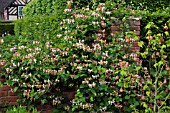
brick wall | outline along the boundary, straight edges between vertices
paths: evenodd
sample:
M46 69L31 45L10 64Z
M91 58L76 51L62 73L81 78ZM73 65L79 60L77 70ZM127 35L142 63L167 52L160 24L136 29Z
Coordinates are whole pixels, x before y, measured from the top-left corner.
M130 28L130 30L135 32L136 33L136 37L137 35L140 40L140 22L139 18L134 18L129 22ZM116 33L119 33L123 30L120 28L120 24L123 24L121 23L123 22L119 21L117 22L111 26L111 31L114 37L115 36L116 38ZM132 39L131 40L132 46L131 51L139 51L140 48L138 46L138 42L137 42Z
M17 101L18 97L17 98L17 93L12 92L13 87L10 87L6 85L4 85L4 86L0 88L0 104L1 106L6 104L9 105L17 105ZM138 18L134 18L131 22L130 20L131 30L134 31L135 31L137 36L140 37L140 20ZM43 106L37 105L36 108L40 111L42 112L40 113L51 113L54 108L54 106L47 104ZM117 23L111 26L111 33L112 31L113 35L116 35L117 32L121 32L121 29L119 27L120 23L118 21ZM133 45L131 49L133 51L137 51L141 48L138 47L138 43L132 40L131 42ZM70 91L72 92L67 91L63 93L70 99L74 97L74 92ZM5 77L4 77L0 75L0 82L4 83L3 82L5 81Z
M0 105L6 105L4 104L11 105L16 105L17 104L16 100L18 99L17 94L18 93L15 93L12 91L13 87L10 87L6 85L2 86L4 87L0 87ZM3 75L0 79L0 83L1 81L2 83L5 82L5 79Z

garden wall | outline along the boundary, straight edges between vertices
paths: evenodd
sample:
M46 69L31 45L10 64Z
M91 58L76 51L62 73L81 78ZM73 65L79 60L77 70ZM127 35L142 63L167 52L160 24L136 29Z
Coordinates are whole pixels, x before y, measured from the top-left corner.
M1 106L8 105L17 105L17 101L18 97L17 98L17 93L14 93L13 91L13 87L10 87L6 85L4 85L4 86L0 88L0 104ZM137 18L135 18L131 21L130 22L131 27L130 29L135 32L138 37L140 37L140 20ZM46 104L46 105L43 106L37 105L37 109L41 111L43 113L51 113L54 107L54 106ZM121 32L121 30L119 26L120 24L120 22L117 22L117 23L111 26L111 31L113 35L116 35L117 32ZM140 48L138 46L138 42L134 41L129 42L132 43L133 47L132 45L131 51L139 51ZM67 91L62 93L65 94L68 99L70 99L74 98L74 92L72 91ZM0 82L5 82L5 77L1 75L0 76ZM105 32L103 34L105 37L107 33Z

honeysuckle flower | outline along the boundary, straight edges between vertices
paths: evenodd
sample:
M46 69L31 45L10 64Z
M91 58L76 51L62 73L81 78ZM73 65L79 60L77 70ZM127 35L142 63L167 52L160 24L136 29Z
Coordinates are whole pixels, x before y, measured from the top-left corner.
M112 101L108 101L109 104L111 105L115 103L115 101L113 99Z
M96 11L101 11L103 9L98 7L97 6Z
M105 12L107 15L110 15L111 13L112 12L109 11Z
M29 73L28 76L32 77L32 73Z
M71 12L73 10L69 8L68 9L64 9L64 12Z
M14 62L12 65L13 67L17 67L17 66Z
M69 5L74 2L72 0L68 0L67 3Z
M92 70L93 69L88 69L88 73L89 71L91 74Z
M36 47L35 50L37 51L41 51L41 48Z
M50 48L48 47L52 47L51 46L50 42L46 42L45 46L46 44L46 47Z
M99 3L99 8L101 6L105 6L105 3Z
M140 65L141 67L143 60L139 60L138 62L137 60L137 65Z
M92 84L88 84L89 88L92 88L94 86Z
M67 21L70 25L70 23L74 23L74 19L67 19Z
M75 69L82 70L83 69L82 66L77 66L77 68Z
M6 63L6 61L5 60L1 60L0 62L0 66L4 66Z
M21 55L17 52L13 54L13 56L18 57Z
M18 48L14 47L9 49L11 50L9 51L13 52Z
M103 21L101 21L101 25L104 27L106 27L106 23Z
M33 44L38 44L39 42L40 41L35 41L37 40L33 41Z
M35 64L37 61L34 57L32 60Z
M105 7L102 7L101 10L103 13L105 9Z
M108 70L107 68L106 73L112 73L113 71L109 69Z
M23 49L26 48L26 47L22 45L23 46L19 46L19 49Z
M88 84L90 82L86 80L81 82L83 83L81 84Z
M89 8L84 9L87 11L89 11Z
M100 17L100 14L96 13L97 12L92 12L91 16L92 15L93 16Z
M58 35L56 36L60 38L62 35L63 34L56 34Z
M0 43L4 43L4 40L2 39L0 39Z

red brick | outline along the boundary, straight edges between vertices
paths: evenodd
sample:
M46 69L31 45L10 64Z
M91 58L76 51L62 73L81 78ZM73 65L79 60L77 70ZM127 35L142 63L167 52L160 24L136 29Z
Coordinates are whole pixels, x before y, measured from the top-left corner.
M134 25L140 25L140 20L134 20Z
M8 96L17 96L17 92L8 91Z
M132 30L140 31L140 26L133 26L129 29Z
M18 98L18 96L9 96L5 97L1 97L0 100L0 101L5 102L16 102Z
M19 103L15 102L9 102L8 105L17 105Z
M136 35L139 36L140 36L140 31L135 31Z
M116 26L117 26L121 24L123 22L119 20L117 20L117 21L112 24Z
M75 92L76 91L66 91L62 93L70 100L74 98Z
M4 83L6 80L4 78L0 78L0 82Z
M41 111L41 113L52 113L53 109L45 111Z
M140 47L132 47L130 50L130 52L135 52L140 50Z
M0 91L8 91L12 89L12 88L14 88L7 85L2 86L4 87L0 87Z
M6 91L0 91L0 97L3 97L8 96L8 92Z
M118 26L111 26L111 31L119 31L120 29L120 27Z
M141 22L140 24L140 20L132 20L132 22L131 20L129 24L132 25L140 26Z
M45 106L39 105L35 107L38 109L36 110L43 111L41 110L45 110L47 109L43 107Z
M133 47L138 47L138 42L133 42Z

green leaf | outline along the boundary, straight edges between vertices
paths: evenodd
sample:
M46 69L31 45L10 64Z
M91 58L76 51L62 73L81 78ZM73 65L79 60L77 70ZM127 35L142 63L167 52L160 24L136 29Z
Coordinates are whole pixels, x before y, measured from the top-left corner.
M94 91L96 90L91 89L92 94L95 96L98 94Z
M130 96L126 95L125 98L126 99L130 99Z
M141 69L142 67L141 66L137 66L136 69L137 71Z
M120 82L118 84L119 87L124 87L124 84Z
M148 88L148 86L146 85L142 88L145 90L149 89Z
M123 70L121 70L120 74L122 75L126 75L126 72Z
M126 17L125 16L122 20L122 22L125 22L126 21Z
M79 75L77 73L74 77L74 79L78 79L79 77Z
M134 102L135 106L139 105L139 103L140 102L136 101Z
M166 48L166 45L162 45L161 47L162 49Z
M144 108L147 108L148 107L146 103L147 102L142 102L141 105L143 105Z
M1 81L0 83L0 87L3 87L3 83Z
M150 96L150 92L148 90L146 93L147 96Z
M90 97L90 102L93 102L93 97Z
M150 29L151 28L151 24L147 24L145 28L146 29Z
M147 83L151 85L152 85L152 81L150 80L148 80Z
M164 32L166 36L169 36L169 32L167 31Z
M82 84L81 83L80 88L85 88L85 86L86 85Z
M15 93L18 89L18 87L15 87L14 90Z
M139 43L138 41L138 46L141 47L143 47L144 43L145 42L141 41Z
M160 95L156 95L155 99L160 99Z

